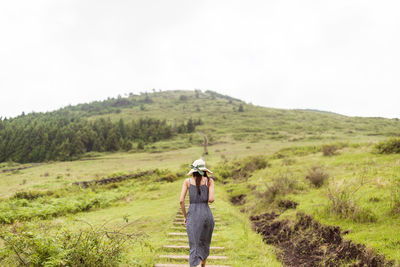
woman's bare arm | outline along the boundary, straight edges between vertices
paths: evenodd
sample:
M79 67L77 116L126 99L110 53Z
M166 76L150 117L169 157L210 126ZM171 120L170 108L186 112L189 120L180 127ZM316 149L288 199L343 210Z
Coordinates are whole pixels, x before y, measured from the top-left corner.
M180 197L180 204L182 212L182 213L184 216L184 222L186 225L186 215L187 217L185 206L185 199L188 187L187 179L186 178L182 186L182 189Z
M209 197L208 201L211 203L214 202L214 181L211 177L209 180L210 185L209 186Z

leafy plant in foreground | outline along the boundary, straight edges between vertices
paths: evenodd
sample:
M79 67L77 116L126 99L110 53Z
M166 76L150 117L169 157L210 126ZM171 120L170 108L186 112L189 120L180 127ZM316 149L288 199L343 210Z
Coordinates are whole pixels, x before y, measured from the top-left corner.
M21 266L118 266L123 259L123 255L128 243L137 240L139 236L122 232L122 231L128 224L122 228L115 230L110 230L105 228L104 224L97 227L88 224L89 227L82 230L73 231L63 230L52 236L45 234L34 233L30 231L25 226L15 227L12 232L4 232L0 233L0 237L4 242L4 246L0 250L0 263L8 265L9 264Z

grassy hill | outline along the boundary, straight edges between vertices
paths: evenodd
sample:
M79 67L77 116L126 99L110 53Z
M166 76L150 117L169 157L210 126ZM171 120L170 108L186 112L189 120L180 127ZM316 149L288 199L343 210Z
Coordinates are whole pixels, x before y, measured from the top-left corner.
M182 91L166 91L145 95L128 97L139 102L148 97L152 102L133 107L121 108L118 113L89 116L92 120L101 117L111 117L115 122L121 118L128 120L134 118L151 118L164 119L173 124L178 124L190 118L197 119L202 118L203 125L198 126L195 133L179 136L174 139L147 145L145 150L154 152L199 145L203 142L203 138L198 132L205 133L212 145L222 143L237 144L275 144L281 147L293 146L298 144L302 145L319 144L331 142L376 142L390 136L399 135L400 131L400 121L396 119L353 117L344 116L339 114L305 110L289 110L269 108L257 106L209 91L204 92ZM244 112L238 112L241 105Z
M57 241L55 247L51 247L48 238L63 240L63 231L69 235L86 233L87 224L99 227L105 222L110 231L123 227L124 233L135 233L127 248L111 252L120 255L120 266L154 266L163 250L162 245L168 241L166 235L172 226L172 219L177 209L180 188L190 163L202 155L203 134L209 139L208 153L205 157L208 167L215 171L217 182L215 212L224 222L219 231L220 239L214 245L226 247L225 255L229 255L228 264L235 266L271 266L305 264L313 264L330 261L337 265L349 266L360 261L370 263L375 259L379 266L391 264L380 260L380 256L400 264L400 235L399 154L377 154L374 144L400 133L400 121L396 119L349 117L334 113L309 110L289 110L260 107L210 91L166 91L116 98L68 107L47 114L28 114L24 116L67 116L90 122L103 118L114 122L147 119L165 120L172 128L181 125L190 119L203 121L193 132L178 133L170 138L145 142L142 149L134 139L130 150L109 152L91 152L74 161L50 161L37 164L6 162L0 163L0 245L0 262L6 266L19 261L13 246L25 253L18 255L27 261L37 256L52 255L54 260L49 266L58 266L65 259L59 251L66 251L66 247ZM85 188L72 184L84 181L96 181L112 178L108 184L94 183ZM288 234L286 239L267 230L279 225ZM296 252L304 252L305 258L316 260L312 262L293 262L293 258L303 260ZM337 251L354 251L354 255L341 254ZM326 237L326 233L332 233L334 242ZM72 255L80 255L78 251L69 248ZM305 224L308 217L302 214L311 215L313 220ZM24 120L18 116L13 121Z
M283 146L291 146L295 144L319 144L329 142L375 142L389 136L399 135L400 121L396 119L349 117L333 113L309 110L288 110L268 108L247 104L242 101L210 91L165 91L115 98L67 107L53 112L25 114L8 120L0 120L0 145L5 154L0 154L0 159L24 162L28 159L39 161L57 159L72 159L86 152L125 150L137 151L143 149L154 152L195 146L203 142L203 133L207 136L210 143L255 143L260 142L279 143ZM190 129L185 127L190 121L197 124ZM130 129L120 130L131 125ZM138 120L147 120L143 124ZM29 154L27 158L22 157ZM68 143L63 142L68 139Z
M106 114L86 113L87 105L79 105L70 109L79 114L86 116L91 120L105 116L116 122L121 118L127 120L141 118L155 118L165 120L172 124L179 124L190 118L197 119L202 118L203 125L197 127L197 132L205 133L212 144L227 142L232 143L255 143L263 141L269 143L279 143L283 146L291 146L297 143L304 144L311 144L341 141L358 142L374 142L389 136L399 135L400 123L398 119L350 117L333 113L310 110L289 110L269 108L257 106L211 91L178 91L171 91L157 92L124 98L134 104L115 107ZM147 151L163 151L168 149L181 148L200 144L203 140L201 135L194 133L189 135L182 135L172 140L146 146ZM118 98L104 101L104 103L118 101ZM243 112L239 112L240 106L244 107Z
M178 123L191 118L201 118L205 124L198 129L205 132L221 141L227 137L233 140L243 141L272 140L299 141L332 140L346 139L351 140L357 140L361 137L377 136L382 137L386 136L399 135L400 120L396 119L350 117L333 113L310 110L289 110L269 108L251 105L239 100L210 91L203 92L183 91L166 91L129 97L125 99L141 105L119 107L115 113L96 115L86 114L92 119L100 117L110 117L115 121L121 118L129 119L146 117L164 119L171 123ZM85 113L82 105L80 112L77 105L75 112ZM239 112L239 106L243 106L243 112ZM145 98L150 99L146 103Z

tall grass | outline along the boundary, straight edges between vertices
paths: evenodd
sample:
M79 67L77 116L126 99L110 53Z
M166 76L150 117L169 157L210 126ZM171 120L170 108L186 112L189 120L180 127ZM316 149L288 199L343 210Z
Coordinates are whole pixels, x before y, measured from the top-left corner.
M400 214L400 177L395 177L392 182L391 187L391 210L393 214Z
M291 175L287 173L287 174L275 177L272 178L267 184L267 189L263 192L259 194L260 197L264 199L269 203L271 203L279 196L283 196L290 193L294 191L298 188L298 181Z
M376 215L370 210L361 206L361 205L357 203L356 192L360 189L362 185L356 187L349 183L342 180L342 181L331 182L327 189L327 195L329 202L327 209L330 213L334 214L342 218L362 223L367 222L373 222L377 221Z

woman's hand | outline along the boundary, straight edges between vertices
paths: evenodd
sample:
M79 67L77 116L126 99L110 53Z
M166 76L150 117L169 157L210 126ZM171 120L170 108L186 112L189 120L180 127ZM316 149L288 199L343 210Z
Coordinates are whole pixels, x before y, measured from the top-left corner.
M185 227L186 225L186 220L187 220L185 216L184 221Z

